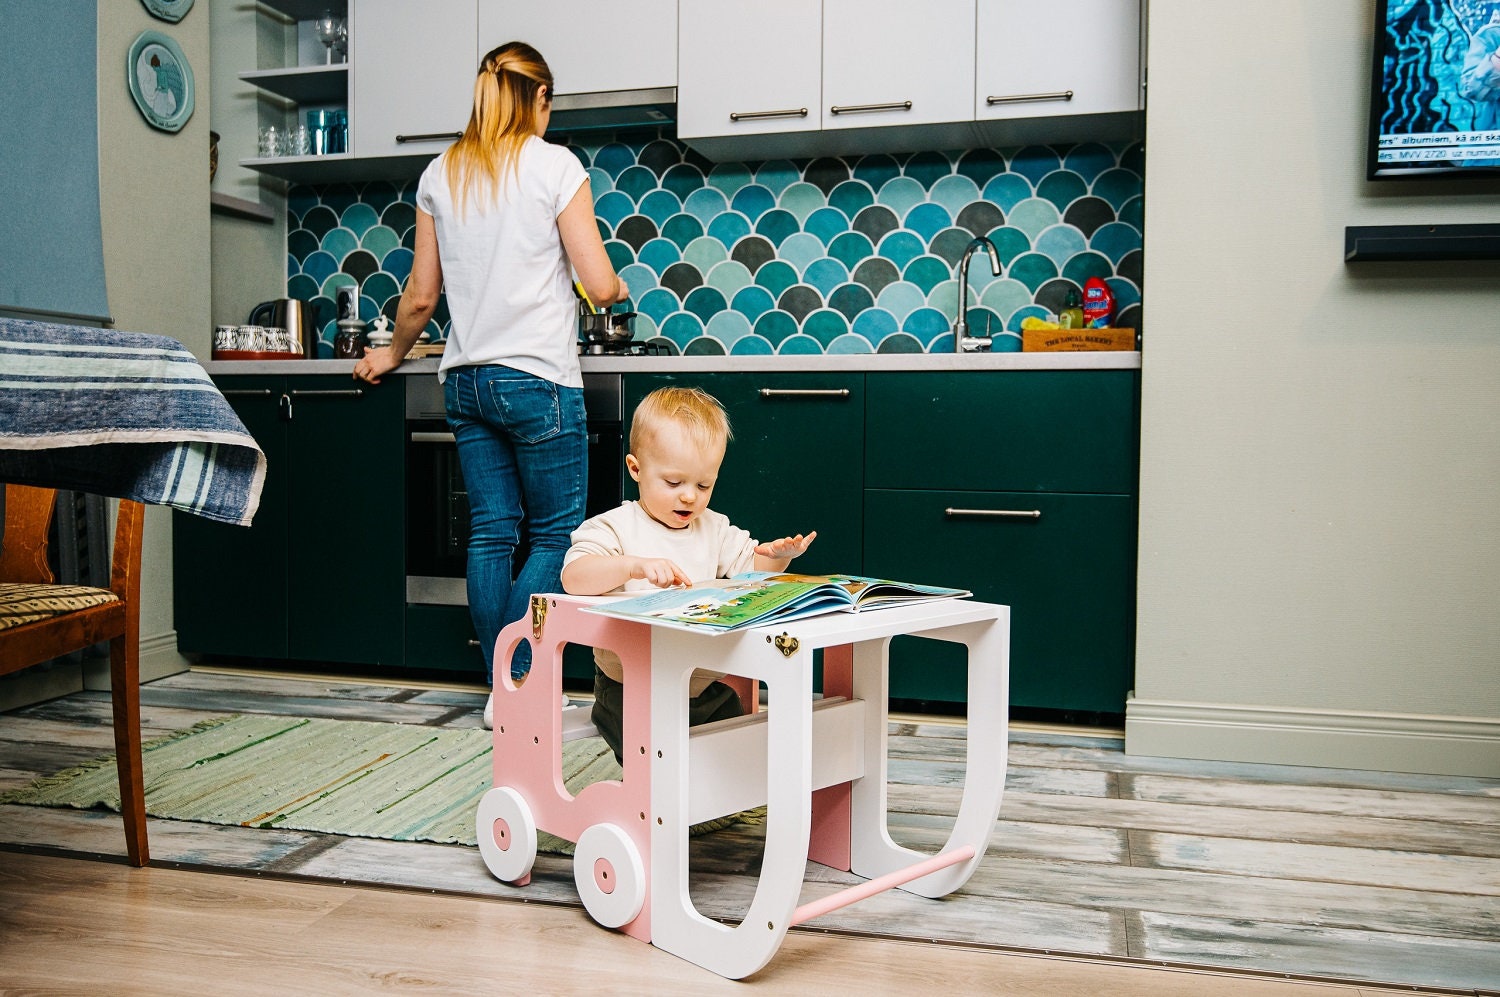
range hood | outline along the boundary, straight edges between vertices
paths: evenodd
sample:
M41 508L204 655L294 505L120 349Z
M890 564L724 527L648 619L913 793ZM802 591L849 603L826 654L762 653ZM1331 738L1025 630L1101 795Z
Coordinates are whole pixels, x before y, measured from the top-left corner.
M675 86L627 91L610 91L557 95L553 102L548 134L574 134L637 127L657 127L674 123L677 96Z

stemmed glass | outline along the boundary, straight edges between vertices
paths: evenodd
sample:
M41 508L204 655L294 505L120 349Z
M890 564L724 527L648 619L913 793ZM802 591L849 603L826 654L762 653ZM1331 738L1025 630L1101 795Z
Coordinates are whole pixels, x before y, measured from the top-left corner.
M317 36L327 49L327 64L333 64L333 50L335 45L340 39L342 24L341 19L335 17L331 11L326 11L316 21L314 27Z

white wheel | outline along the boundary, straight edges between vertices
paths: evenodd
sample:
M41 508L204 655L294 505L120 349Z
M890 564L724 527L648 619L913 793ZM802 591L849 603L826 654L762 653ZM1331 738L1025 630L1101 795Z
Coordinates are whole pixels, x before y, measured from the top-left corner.
M497 787L486 792L477 807L476 820L477 844L487 868L498 879L505 882L514 882L523 879L529 874L537 854L537 829L529 806L519 793L508 787Z
M625 832L614 824L595 824L586 829L577 842L574 859L575 883L586 910L597 923L610 928L619 928L634 920L642 910L646 891L645 869L637 848Z

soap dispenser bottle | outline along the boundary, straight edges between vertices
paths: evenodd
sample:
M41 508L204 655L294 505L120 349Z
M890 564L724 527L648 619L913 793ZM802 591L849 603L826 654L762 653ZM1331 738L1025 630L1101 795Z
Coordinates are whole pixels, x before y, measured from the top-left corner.
M1064 307L1058 314L1058 324L1061 329L1079 329L1084 327L1085 323L1081 303L1081 297L1077 289L1069 289L1066 294Z

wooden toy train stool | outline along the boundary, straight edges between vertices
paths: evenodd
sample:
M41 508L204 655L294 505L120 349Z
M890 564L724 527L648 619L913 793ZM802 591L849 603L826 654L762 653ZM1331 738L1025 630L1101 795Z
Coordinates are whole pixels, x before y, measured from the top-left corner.
M526 885L537 853L538 829L575 842L574 876L584 906L593 919L729 978L744 978L769 962L790 927L895 886L934 899L960 888L975 871L999 814L1006 770L1009 607L956 599L849 614L842 612L713 636L584 612L596 599L543 594L533 598L531 618L505 627L497 641L495 661L507 661L521 639L532 641L533 668L519 688L497 668L494 704L494 786L481 798L476 817L479 849L490 872L505 883ZM887 833L887 656L891 636L911 633L968 646L967 774L960 808L945 846L931 857L896 844ZM583 710L560 711L563 648L568 642L618 652L624 669L623 779L590 784L573 797L565 788L559 766L563 740L594 733L586 720L565 725L565 717ZM738 926L721 923L697 912L688 890L690 825L767 805L763 861L753 900ZM750 714L688 729L688 683L695 666L729 674ZM869 880L798 907L808 858ZM824 698L812 696L813 651L824 648ZM757 711L756 682L765 682L770 708Z

